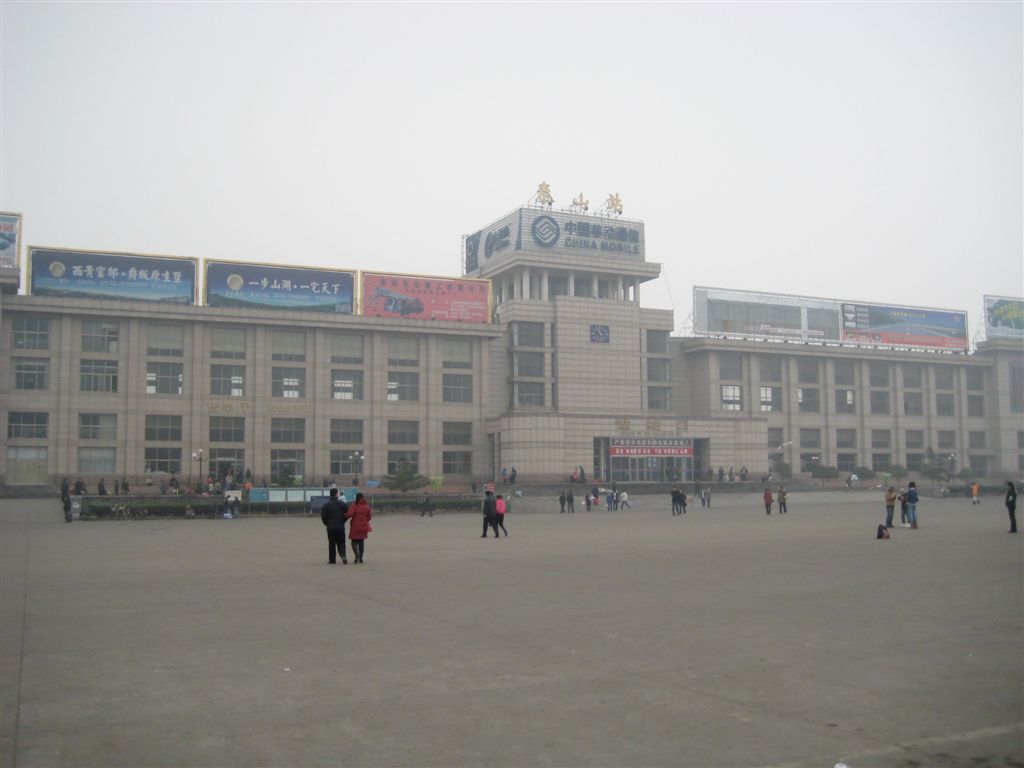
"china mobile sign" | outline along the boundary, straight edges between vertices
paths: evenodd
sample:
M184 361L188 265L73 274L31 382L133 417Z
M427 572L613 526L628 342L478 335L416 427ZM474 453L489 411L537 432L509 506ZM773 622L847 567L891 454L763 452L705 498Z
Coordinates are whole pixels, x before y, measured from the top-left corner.
M692 440L688 439L654 438L613 438L610 442L610 455L625 457L650 457L693 456Z

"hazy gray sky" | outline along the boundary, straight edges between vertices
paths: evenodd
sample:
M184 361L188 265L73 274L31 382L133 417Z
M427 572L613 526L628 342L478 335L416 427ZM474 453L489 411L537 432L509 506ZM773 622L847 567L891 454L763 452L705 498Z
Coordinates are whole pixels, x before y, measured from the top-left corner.
M677 330L690 315L693 284L969 310L973 335L984 293L1021 295L1024 276L1022 173L1022 3L435 4L19 3L0 4L2 101L0 209L25 213L25 243L32 244L448 275L460 272L460 238L528 200L544 179L560 206L582 191L595 204L618 191L628 217L645 220L648 259L664 264L663 277L640 290L644 305L675 309Z

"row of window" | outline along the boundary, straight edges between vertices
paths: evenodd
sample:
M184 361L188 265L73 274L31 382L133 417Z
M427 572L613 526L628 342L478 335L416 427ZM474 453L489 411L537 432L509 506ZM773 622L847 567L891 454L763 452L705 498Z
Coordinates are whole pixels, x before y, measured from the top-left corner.
M12 412L8 414L8 438L25 438L48 439L49 414L45 412ZM113 441L117 439L117 414L81 413L79 417L79 440ZM182 417L178 415L146 415L144 435L146 441L165 442L177 442L183 439ZM209 442L214 443L243 443L246 438L246 416L209 416ZM270 443L301 443L306 441L306 418L278 418L271 418ZM330 443L362 444L364 440L364 421L360 419L330 419ZM388 443L396 445L417 445L420 441L420 423L415 420L388 420ZM472 422L442 422L442 445L472 445Z
M720 401L722 411L743 412L743 385L724 384L720 386ZM783 411L782 387L760 386L759 391L759 405L761 413ZM818 388L798 387L797 392L797 410L803 413L819 413L821 409L821 392ZM834 394L835 412L841 414L854 414L858 411L856 391L851 389L835 389ZM871 390L869 394L869 414L888 415L892 413L891 394L888 390ZM934 396L934 416L955 416L955 397L954 393L936 392ZM903 415L924 415L924 392L904 392L903 403ZM985 417L984 394L968 394L966 400L968 417Z
M859 467L866 466L864 461L855 453L837 453L835 466L841 472L853 472ZM876 472L885 472L894 466L894 455L888 452L870 453L870 462L866 465ZM983 455L968 455L966 464L980 476L987 475L991 457ZM908 471L919 472L924 468L926 454L909 452L903 455L903 465ZM815 465L821 464L821 457L814 453L800 454L800 469L804 472L810 472ZM1024 469L1024 462L1019 461L1019 465Z
M802 449L820 449L822 445L822 430L817 428L799 428L797 446ZM892 447L893 431L885 429L871 429L870 434L870 448L875 449L888 449ZM835 429L837 449L857 448L858 433L856 429ZM904 447L908 449L925 449L926 444L925 430L909 429L904 431ZM935 445L940 450L954 450L956 446L956 432L952 430L937 430L935 434L936 440ZM786 443L783 428L768 428L767 433L767 447L778 450ZM987 431L968 431L968 445L970 449L982 450L987 448ZM1024 431L1017 431L1018 448L1024 450Z
M543 407L546 403L546 389L547 385L543 382L535 382L515 381L513 391L514 403L519 406L536 406ZM671 410L671 387L649 386L647 390L647 408L651 410L667 411ZM556 390L556 385L552 385L552 402L554 406L554 394Z
M80 324L80 350L84 353L118 354L121 330L119 321L83 319ZM46 317L16 316L13 321L12 346L14 350L46 350L50 349L51 319ZM185 345L185 327L180 325L148 324L146 328L147 354L152 356L183 357ZM209 330L211 345L211 357L218 359L246 359L247 333L246 328L214 327ZM269 333L271 358L276 361L306 362L307 331L274 330ZM327 338L332 362L346 364L364 364L365 335L360 333L333 333ZM394 366L419 366L421 338L411 336L388 336L387 341L388 364ZM440 352L442 368L473 368L472 339L441 339Z
M119 363L115 360L84 360L80 361L80 392L119 392ZM184 367L183 363L148 362L145 377L147 394L182 395L184 390ZM246 365L213 364L210 368L210 395L241 398L246 392ZM45 390L49 388L49 359L15 358L13 362L14 388L18 390ZM300 400L306 397L306 369L301 367L276 367L271 368L271 396ZM332 369L331 374L331 398L335 400L364 400L364 370ZM420 373L407 371L387 371L386 398L390 401L419 401ZM442 401L450 403L473 403L473 374L443 373L442 378Z
M539 348L545 347L545 326L544 322L528 321L516 321L509 324L510 339L512 347ZM647 329L644 331L646 339L646 353L653 355L658 354L669 355L670 331ZM555 327L552 323L551 330L551 347L557 347L555 339Z
M78 472L82 474L114 475L117 470L117 448L81 447L78 451ZM144 447L145 473L181 474L186 467L183 460L183 449L168 447ZM270 472L273 479L285 474L306 475L306 451L302 449L271 449ZM246 467L244 449L210 449L209 470L225 476L230 470L238 477L242 477ZM355 475L362 472L362 457L351 449L330 450L329 470L332 475ZM472 451L442 451L442 470L444 474L461 475L472 475ZM419 451L400 450L387 453L387 474L394 474L402 464L409 464L415 472L419 471ZM47 449L9 446L8 459L30 458L37 460L47 458Z

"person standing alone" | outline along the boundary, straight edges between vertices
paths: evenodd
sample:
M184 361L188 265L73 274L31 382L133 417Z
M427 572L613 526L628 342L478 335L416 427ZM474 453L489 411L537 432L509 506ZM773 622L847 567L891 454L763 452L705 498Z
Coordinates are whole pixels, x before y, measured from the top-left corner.
M773 496L770 488L766 488L763 495L763 499L765 508L766 515L770 515L773 502Z
M1017 533L1016 519L1015 515L1017 495L1016 487L1012 481L1007 481L1007 490L1005 498L1005 502L1010 520L1010 528L1009 533Z
M321 511L321 519L326 528L329 545L329 564L336 564L336 553L341 555L342 563L347 564L345 541L345 524L348 508L344 501L338 499L338 488L331 488L329 494L329 498L324 504Z

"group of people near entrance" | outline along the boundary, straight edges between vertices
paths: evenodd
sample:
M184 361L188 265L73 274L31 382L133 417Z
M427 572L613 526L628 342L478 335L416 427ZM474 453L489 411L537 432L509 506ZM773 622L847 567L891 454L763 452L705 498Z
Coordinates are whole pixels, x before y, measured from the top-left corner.
M595 506L599 506L603 497L607 511L616 511L628 509L632 509L627 491L617 489L614 482L611 488L603 490L594 485L584 496L584 503L586 511L591 511ZM561 513L575 513L575 495L571 489L561 492L558 498Z
M344 499L339 497L337 488L330 488L329 497L321 509L321 519L326 529L329 546L329 564L336 564L336 555L340 555L343 564L347 564L345 537L345 524L349 521L349 536L356 565L364 563L365 541L372 529L371 523L372 511L363 494L358 492L351 506L347 505Z

